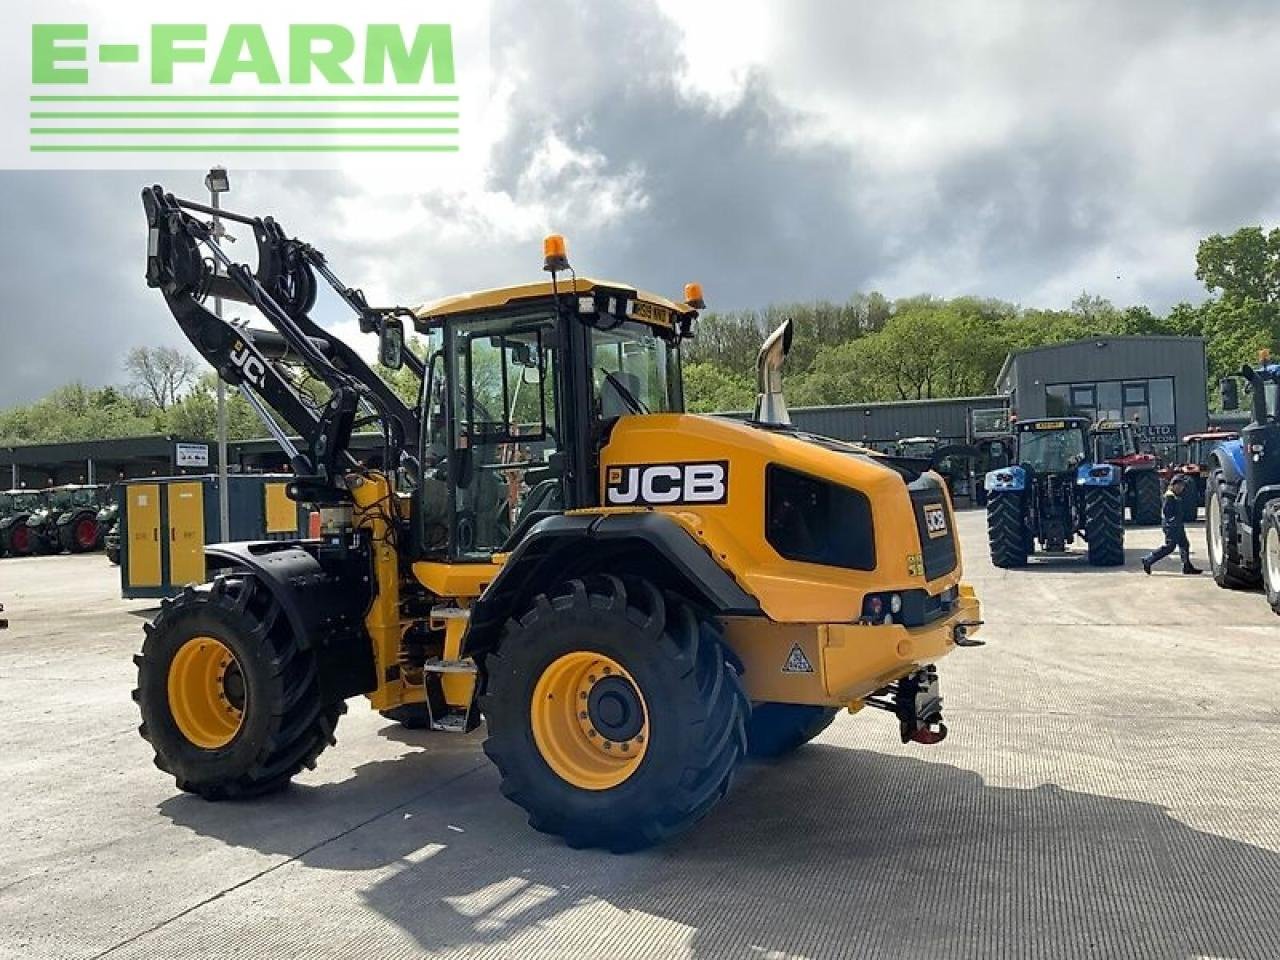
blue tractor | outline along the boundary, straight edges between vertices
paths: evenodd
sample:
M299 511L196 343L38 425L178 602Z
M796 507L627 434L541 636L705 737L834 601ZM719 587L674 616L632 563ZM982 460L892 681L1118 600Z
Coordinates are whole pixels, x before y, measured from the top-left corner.
M1211 453L1205 488L1207 549L1214 578L1220 587L1238 589L1263 585L1272 610L1280 615L1280 423L1277 419L1280 367L1265 358L1257 369L1245 365L1239 374L1246 382L1251 395L1251 422L1240 431L1240 438L1219 443ZM1230 377L1222 382L1223 409L1232 410L1239 408L1236 380Z
M1117 566L1124 563L1124 523L1125 493L1122 470L1115 465L1091 461L1090 422L1083 417L1021 420L1014 425L1011 464L986 474L988 534L992 563L999 568L1022 567L1038 546L1047 553L1063 553L1077 535L1086 541L1088 564L1096 566Z

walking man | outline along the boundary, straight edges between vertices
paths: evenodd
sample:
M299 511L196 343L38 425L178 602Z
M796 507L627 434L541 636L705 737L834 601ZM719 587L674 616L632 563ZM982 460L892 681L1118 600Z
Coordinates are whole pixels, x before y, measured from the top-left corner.
M1165 542L1161 547L1145 556L1141 561L1144 572L1150 576L1154 564L1178 550L1182 560L1182 573L1188 575L1201 574L1201 570L1193 566L1190 559L1190 548L1184 525L1182 505L1182 498L1187 478L1184 474L1175 473L1164 493L1161 524Z

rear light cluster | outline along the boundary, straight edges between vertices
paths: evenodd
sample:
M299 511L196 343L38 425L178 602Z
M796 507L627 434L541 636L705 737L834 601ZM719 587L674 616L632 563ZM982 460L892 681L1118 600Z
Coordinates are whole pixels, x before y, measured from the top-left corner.
M865 595L860 622L866 624L888 624L896 622L894 617L902 612L902 596L898 593L873 593Z

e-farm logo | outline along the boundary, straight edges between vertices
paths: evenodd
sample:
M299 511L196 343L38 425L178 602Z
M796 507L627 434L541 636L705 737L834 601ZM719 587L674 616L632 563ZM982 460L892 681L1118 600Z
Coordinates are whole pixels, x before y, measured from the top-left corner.
M224 158L230 154L452 154L460 150L468 46L476 48L475 29L463 44L450 14L461 6L453 3L410 4L373 0L354 6L319 3L255 5L231 1L203 22L174 22L172 5L139 4L159 14L153 22L105 15L97 22L54 21L43 4L29 26L30 65L26 147L30 155L130 155L151 167L157 154L195 154ZM317 9L340 15L325 20L312 16ZM252 8L261 18L238 18ZM308 15L290 19L288 8Z

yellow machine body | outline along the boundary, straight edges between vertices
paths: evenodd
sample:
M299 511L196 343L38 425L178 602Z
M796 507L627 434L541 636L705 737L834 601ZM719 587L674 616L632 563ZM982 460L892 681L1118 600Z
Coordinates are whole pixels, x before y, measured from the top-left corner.
M723 617L725 638L745 667L743 681L752 700L858 708L865 696L951 652L958 627L972 636L981 620L978 599L963 582L958 543L955 566L943 576L927 581L923 570L921 537L907 487L894 470L863 448L824 439L820 444L789 432L768 430L725 419L683 413L620 417L600 455L602 503L620 472L647 464L724 463L726 489L722 502L646 507L605 506L573 513L598 514L652 509L668 515L759 603L763 616ZM863 493L872 504L876 562L873 569L859 570L785 559L769 544L765 534L766 472L772 464ZM398 616L400 566L394 549L385 540L385 524L377 505L388 502L386 479L365 480L354 490L364 523L374 532L378 594L366 619L381 679L392 676L403 633L415 624ZM435 597L444 616L433 625L445 631L445 661L458 659L464 643L468 609L496 578L507 556L497 553L489 563L414 562L411 575ZM921 627L861 621L865 596L922 589L932 596L953 590L956 598L949 613ZM378 710L423 700L422 686L386 678L369 697ZM474 676L453 673L443 680L447 703L465 707L474 693ZM944 485L939 484L939 506L952 538L955 518Z

